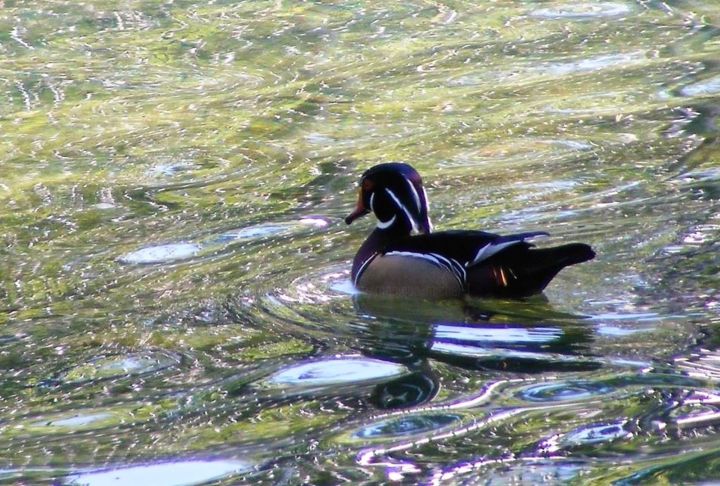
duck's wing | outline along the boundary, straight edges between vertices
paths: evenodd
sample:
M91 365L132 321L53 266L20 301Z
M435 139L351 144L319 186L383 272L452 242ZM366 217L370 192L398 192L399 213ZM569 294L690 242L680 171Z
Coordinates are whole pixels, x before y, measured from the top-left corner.
M548 248L531 248L530 246L512 245L490 257L468 267L466 274L467 293L478 295L485 295L489 294L507 297L522 297L542 292L552 279L565 267L590 260L595 257L595 253L589 245L581 243L572 243Z
M525 240L535 237L549 235L544 232L529 232L510 235L501 235L480 231L445 231L427 234L411 236L392 243L385 248L383 253L399 253L425 255L448 259L453 263L467 268L481 263L496 255L503 253L507 249L519 245L525 248L534 246Z
M595 254L590 246L580 243L573 243L555 247L538 249L526 240L535 237L548 235L543 232L530 232L504 236L478 231L449 231L409 237L387 246L383 255L423 259L451 273L460 281L464 282L465 291L474 295L493 295L505 297L521 297L541 292L560 270L567 266L593 259Z

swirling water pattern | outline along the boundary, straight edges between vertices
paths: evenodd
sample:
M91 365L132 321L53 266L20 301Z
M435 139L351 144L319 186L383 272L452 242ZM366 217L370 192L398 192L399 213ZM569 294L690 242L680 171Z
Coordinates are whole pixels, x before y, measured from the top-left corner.
M38 1L0 0L0 403L0 482L27 484L326 484L357 483L482 484L711 482L719 479L720 355L718 351L719 185L720 11L711 0L635 1L358 2ZM349 262L371 223L343 226L341 219L353 205L358 175L373 163L411 161L425 177L436 227L550 231L554 241L588 241L598 250L597 260L563 272L541 297L518 301L409 302L357 293L348 280Z

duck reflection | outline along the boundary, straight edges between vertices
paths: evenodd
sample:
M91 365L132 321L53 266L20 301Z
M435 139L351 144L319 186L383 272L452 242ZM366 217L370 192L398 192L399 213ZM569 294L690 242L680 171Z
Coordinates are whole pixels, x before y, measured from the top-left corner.
M370 397L370 402L379 409L386 410L390 410L409 407L419 405L430 401L436 396L440 388L440 382L436 373L424 362L424 366L408 375L392 381L376 386L374 391Z
M365 356L401 363L412 369L412 374L378 386L373 395L374 404L383 409L413 406L433 399L439 388L438 379L432 369L432 361L441 362L466 369L526 373L539 373L549 371L584 371L596 369L602 365L590 355L589 344L592 340L592 330L578 322L578 317L558 313L549 308L541 301L535 301L516 316L508 315L500 303L483 306L483 301L418 301L364 294L355 295L354 304L358 319L351 323L358 337L360 350ZM540 314L551 318L540 319L536 316L538 305L542 307Z
M593 358L589 349L593 330L574 316L558 313L537 297L531 301L469 300L423 301L356 293L353 302L353 308L347 316L350 334L337 333L333 354L321 345L299 361L268 363L249 375L245 373L228 381L227 387L234 396L251 392L256 400L278 403L301 398L330 399L334 401L361 399L377 409L390 410L409 408L431 401L439 393L441 380L448 384L463 375L480 375L482 381L507 380L515 375L553 371L586 371L601 367L601 360Z

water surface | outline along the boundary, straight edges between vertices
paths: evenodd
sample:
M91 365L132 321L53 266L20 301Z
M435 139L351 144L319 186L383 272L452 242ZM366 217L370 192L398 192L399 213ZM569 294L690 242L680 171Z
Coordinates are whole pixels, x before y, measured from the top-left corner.
M440 484L712 482L719 479L720 359L716 329L719 313L720 153L717 140L720 93L720 10L711 0L566 2L548 1L357 3L338 2L46 1L4 0L0 19L0 481L39 484L237 484L320 484L397 482ZM350 261L373 222L345 226L341 219L352 209L358 176L374 163L409 161L424 175L436 228L475 228L503 232L547 230L553 237L542 244L585 240L597 250L597 260L563 271L542 296L520 301L409 302L357 294L349 283Z

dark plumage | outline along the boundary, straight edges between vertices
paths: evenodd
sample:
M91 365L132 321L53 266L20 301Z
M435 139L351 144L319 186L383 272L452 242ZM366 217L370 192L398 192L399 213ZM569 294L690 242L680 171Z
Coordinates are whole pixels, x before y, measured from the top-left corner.
M539 249L525 240L548 234L543 232L523 233L503 236L480 231L449 231L432 233L432 228L428 215L427 197L420 176L410 165L397 163L375 165L363 174L357 208L345 220L347 224L372 211L378 219L377 227L360 247L353 262L352 279L359 289L370 292L430 298L460 297L465 294L510 297L522 297L541 292L558 272L567 266L593 259L596 253L589 246L580 242L555 247Z

